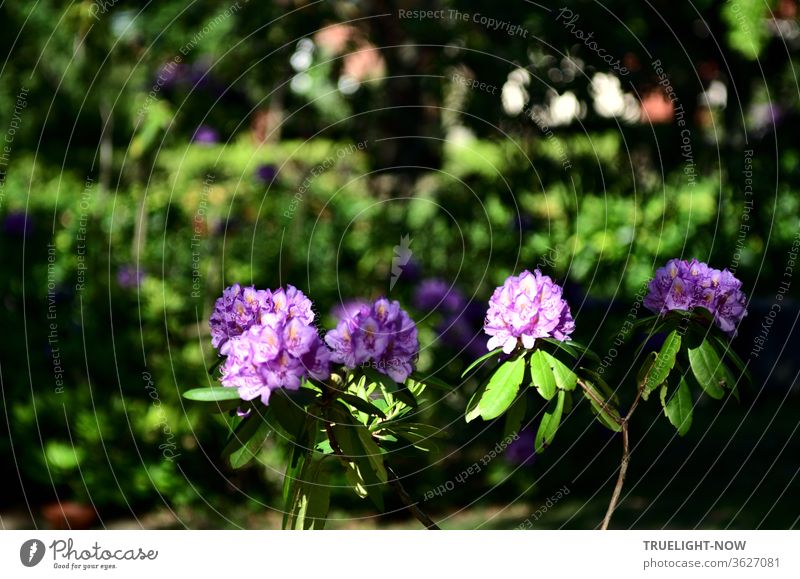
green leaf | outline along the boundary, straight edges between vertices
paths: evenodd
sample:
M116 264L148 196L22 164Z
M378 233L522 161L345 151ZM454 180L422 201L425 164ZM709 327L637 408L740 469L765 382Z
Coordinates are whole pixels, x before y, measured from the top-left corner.
M203 387L189 390L183 393L183 397L193 401L208 402L218 402L234 400L241 400L237 388L227 387Z
M421 436L441 438L448 438L449 434L446 430L429 424L408 422L409 421L390 421L377 423L377 427L382 430L389 430L395 433L414 432Z
M546 356L550 356L542 350L535 350L530 358L530 366L532 381L534 386L542 397L546 400L551 400L556 392L556 383L552 368Z
M687 351L691 368L694 375L703 390L711 397L717 399L721 399L724 395L724 391L723 386L728 378L725 375L720 358L713 346L708 340L704 340L697 348L691 348Z
M355 428L362 449L380 482L385 484L388 480L388 474L384 465L383 452L373 438L371 433L364 425L357 425Z
M518 433L524 420L527 408L526 395L526 390L523 389L517 398L513 403L506 414L504 429L504 437L510 436Z
M576 350L571 347L570 343L554 339L555 338L538 338L542 341L553 346L558 350L561 350L574 359L579 359L579 354Z
M730 389L731 393L736 400L739 401L738 383L737 379L728 367L722 361L722 371L724 375L724 379L725 381L724 386Z
M347 482L353 489L357 496L363 499L368 498L370 495L363 478L359 470L358 464L349 460L346 464L345 477ZM373 497L376 493L373 489ZM378 499L376 498L373 502Z
M564 399L566 394L564 390L559 390L555 400L551 400L548 405L548 409L544 414L541 420L535 439L535 448L537 453L541 453L545 448L551 444L558 428L560 424L564 403Z
M270 409L269 418L284 430L289 437L296 438L305 426L305 422L308 415L307 411L283 389L278 389L271 394L268 408Z
M600 364L601 360L599 356L594 352L586 346L581 343L574 341L570 340L564 343L585 357L598 364Z
M606 382L603 377L599 373L584 367L579 368L583 374L588 380L592 382L594 386L598 388L602 394L602 398L609 401L614 405L619 404L619 398L615 392Z
M611 400L608 400L606 395L601 388L590 379L584 378L583 383L591 392L591 395L584 390L583 394L589 402L593 412L597 417L598 421L611 430L617 432L621 431L621 415ZM594 398L604 403L602 404L598 403Z
M499 417L511 405L515 398L523 379L526 361L524 355L512 360L508 361L498 367L489 382L483 395L478 404L480 415L485 420L490 420Z
M642 399L647 401L650 393L644 387L645 384L657 357L657 352L650 352L645 357L637 373L637 384L642 392Z
M572 411L573 405L573 393L565 391L565 397L563 410L563 414L566 414Z
M413 372L410 376L412 380L419 383L424 384L430 387L433 387L450 392L448 391L454 390L452 386L437 378L431 375L423 377L419 372Z
M749 383L753 381L746 365L725 340L721 337L720 332L713 332L712 337L724 355L723 364L725 359L730 359L738 371L738 380L729 369L725 365L725 370L727 373L726 382L736 400L739 401L739 386L740 382Z
M677 354L680 349L681 343L681 336L677 329L669 333L647 374L646 375L642 390L648 394L665 382L675 364Z
M373 416L378 416L385 419L386 417L385 413L371 403L355 395L344 393L338 393L336 398L360 411Z
M323 529L325 525L330 503L330 487L327 483L329 475L321 460L317 461L308 461L302 473L302 479L298 479L291 489L283 525L284 529L306 530Z
M447 437L447 432L427 424L403 422L391 422L387 423L381 423L381 433L389 432L410 443L416 448L424 451L428 451L435 448L435 440L438 438L443 438Z
M284 476L283 493L284 501L288 506L289 496L295 483L302 482L303 470L313 457L319 428L320 428L319 420L307 414L303 427L298 434L296 438L289 441L292 445L286 471Z
M557 389L569 391L573 390L577 384L577 375L569 368L556 358L545 352L543 352L548 364L552 368L552 372L556 385Z
M479 405L480 401L483 396L488 385L488 378L477 389L468 402L465 414L465 421L468 423L480 416L480 410Z
M692 423L692 419L693 403L690 389L685 379L682 378L675 393L672 396L664 405L665 413L670 422L677 429L679 436L684 436L690 428ZM666 392L666 385L662 388L662 392ZM664 397L662 394L662 403L664 403Z
M270 429L270 423L267 417L269 411L265 409L264 414L254 409L248 416L241 420L229 438L227 443L222 452L223 457L228 458L233 468L239 468L251 460L256 451L264 442ZM234 465L234 460L230 459L234 454L238 454L235 462L239 465ZM244 449L248 451L242 453Z
M313 455L313 450L295 442L291 446L290 456L284 476L282 493L285 505L290 505L290 497L294 491L295 485L301 482L300 478L304 467L306 463Z
M484 355L472 362L462 374L461 377L463 378L473 369L483 362L501 353L503 348L498 348Z
M297 406L305 407L319 401L319 392L310 386L308 382L303 382L309 387L302 387L297 390L285 390L286 396Z
M373 368L369 367L365 367L361 369L366 377L373 382L381 385L399 400L408 406L413 408L417 407L417 402L413 395L406 387L400 385L389 376L379 372Z
M333 454L333 450L329 440L325 439L320 441L315 448L316 451L327 455Z
M381 486L387 482L388 475L383 462L383 453L366 427L360 424L348 423L349 417L341 423L333 424L331 428L337 443L349 465L348 470L353 471L348 474L351 480L355 476L363 490L381 511L383 507L383 500ZM353 485L357 493L362 496L357 485Z
M269 434L272 430L267 422L261 422L253 436L242 446L237 450L230 453L228 460L232 468L237 469L242 468L257 456Z

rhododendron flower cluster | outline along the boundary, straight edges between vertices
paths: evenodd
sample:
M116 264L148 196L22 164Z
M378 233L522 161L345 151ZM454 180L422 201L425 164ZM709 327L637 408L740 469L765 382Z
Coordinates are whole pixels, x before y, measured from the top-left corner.
M298 389L304 376L324 380L330 376L330 351L326 348L313 324L314 318L311 301L299 290L291 285L274 291L243 287L237 284L226 289L216 303L210 322L213 344L226 359L222 367L222 386L237 388L242 400L252 400L259 397L267 405L271 391L277 388Z
M404 382L414 368L414 363L419 347L416 325L405 311L401 309L398 302L380 298L370 305L362 305L352 316L340 320L336 328L326 334L325 341L332 349L331 360L351 368L370 363L373 368L399 382Z
M526 270L518 276L511 276L492 294L483 330L491 337L486 345L490 351L501 346L505 354L510 354L520 342L525 349L533 348L536 339L550 337L562 341L567 340L574 329L574 322L568 304L562 297L562 288L537 269L532 273Z
M675 259L670 259L665 266L657 270L654 278L650 281L648 294L643 302L646 307L658 315L671 310L681 310L688 311L696 307L703 307L713 314L715 324L722 330L730 335L734 334L736 327L746 315L746 296L741 290L742 283L728 269L718 270L694 259L690 261Z

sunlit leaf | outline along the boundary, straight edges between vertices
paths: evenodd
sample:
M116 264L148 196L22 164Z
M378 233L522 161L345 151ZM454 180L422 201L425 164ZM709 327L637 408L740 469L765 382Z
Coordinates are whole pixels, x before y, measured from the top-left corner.
M724 395L724 391L723 386L726 382L726 378L721 361L716 351L710 342L705 340L696 348L691 348L687 351L692 371L697 381L705 392L711 397L717 399L721 399Z
M362 399L357 396L345 393L337 393L337 399L355 408L360 411L373 416L378 416L382 418L386 418L386 414L381 410L368 401Z
M661 348L644 378L643 390L649 394L664 382L665 382L675 364L676 356L680 349L681 343L681 336L677 329L668 334Z
M190 400L202 402L218 402L234 400L241 400L237 389L229 387L207 387L203 388L197 388L189 390L183 393L183 397Z
M554 400L551 400L541 420L535 439L535 448L537 453L541 453L545 448L551 444L558 428L560 424L564 403L564 399L566 394L564 390L559 390Z
M556 383L552 368L547 358L548 354L541 350L535 350L530 358L530 366L532 381L534 386L542 397L546 400L552 399L556 392Z
M498 417L510 406L516 397L524 376L525 363L525 357L521 356L513 360L508 361L498 367L489 382L478 405L481 417L485 420L490 420Z
M693 403L690 389L685 379L681 379L677 389L666 403L662 395L662 403L664 406L665 413L670 422L677 429L679 436L684 436L690 429L692 422ZM664 384L662 392L666 392L667 386Z
M485 361L495 356L496 356L502 352L502 348L498 348L485 354L471 363L464 371L461 376L463 378L472 370Z

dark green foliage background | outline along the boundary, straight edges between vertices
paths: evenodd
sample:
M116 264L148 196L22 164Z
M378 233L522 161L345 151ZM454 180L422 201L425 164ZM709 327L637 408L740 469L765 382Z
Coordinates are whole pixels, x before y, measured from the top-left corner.
M529 2L441 1L435 6L523 25L527 37L489 30L469 19L398 19L396 10L430 8L424 2L328 1L222 2L117 2L95 18L96 3L47 0L35 3L4 3L0 8L0 133L10 126L20 89L27 91L0 192L0 218L27 211L28 236L5 231L0 246L3 330L0 334L3 431L0 452L9 485L0 506L39 519L41 507L58 499L91 503L105 522L172 508L179 515L170 526L272 526L261 515L278 506L286 447L270 438L258 465L237 473L222 466L223 425L179 397L188 388L213 384L206 370L215 360L206 324L221 288L234 282L270 287L292 282L312 298L326 328L334 323L328 312L342 300L390 293L419 320L423 347L419 367L455 384L454 392L426 408L420 420L446 428L450 436L423 464L399 456L398 469L413 474L407 485L419 497L462 471L503 438L502 428L463 424L463 410L477 383L457 379L471 358L437 339L438 313L413 310L413 294L420 277L444 277L481 305L506 276L539 265L565 285L577 323L576 338L605 356L645 280L671 256L696 257L720 268L734 264L753 302L735 347L745 359L778 289L799 226L797 42L777 38L770 23L774 2L739 0L737 14L724 2L565 2L609 54L620 55L631 68L622 88L645 94L657 85L651 62L659 58L687 112L697 177L692 185L683 172L680 129L673 124L625 123L599 116L591 106L590 79L606 65L555 20L553 14ZM619 512L618 525L735 527L796 525L797 508L784 508L797 489L797 362L780 349L796 350L797 293L792 289L761 356L752 360L755 382L739 403L701 400L688 438L678 440L655 404L637 417L631 500ZM537 505L566 483L573 492L539 526L595 526L608 494L618 452L614 439L583 410L566 420L549 452L519 469L500 458L466 484L427 506L454 526L513 527L530 514L526 507L497 515L466 516L478 496L482 505ZM335 91L344 60L315 51L306 93L292 91L290 59L299 41L336 22L348 22L383 55L386 76L367 81L351 96ZM573 92L587 107L585 118L554 130L555 142L530 121L504 112L500 96L456 86L454 71L501 88L516 67L530 70L529 103L547 103L549 90ZM182 61L208 74L148 97L160 68L193 42ZM744 150L753 149L754 207L740 254L735 250L744 208ZM414 262L389 293L393 249L409 234ZM340 518L376 515L345 488L333 494ZM267 110L284 115L277 134L259 145L253 120ZM727 107L707 110L699 97L714 78L727 86ZM634 345L623 347L606 377L613 386L628 373ZM138 289L119 286L117 271L137 261L146 274ZM211 147L189 143L200 124L214 126L222 140ZM313 179L292 213L292 203L311 169L337 157L333 167ZM81 225L86 225L85 287L77 291ZM63 393L55 387L51 347L58 346L65 374ZM755 112L770 104L781 111L776 125L755 122ZM253 176L262 163L279 169L269 186ZM55 319L48 319L48 281L55 281ZM568 76L566 55L581 61L584 70ZM619 392L624 404L633 396L631 376ZM572 168L564 171L556 143L565 150ZM57 344L47 343L52 321L57 324ZM47 243L55 244L55 260L48 269ZM365 141L363 150L336 156ZM193 288L193 263L201 284ZM167 446L179 457L165 460Z

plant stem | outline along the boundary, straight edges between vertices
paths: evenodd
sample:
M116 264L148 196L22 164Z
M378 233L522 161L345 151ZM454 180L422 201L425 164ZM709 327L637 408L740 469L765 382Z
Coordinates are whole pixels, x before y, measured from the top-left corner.
M336 440L333 431L332 427L332 423L323 417L323 421L325 425L325 429L334 454L343 459L344 458L343 453Z
M626 415L621 424L623 441L623 452L618 476L616 484L604 518L601 527L602 530L607 530L613 513L616 508L624 483L630 458L629 445L629 427Z
M599 399L596 395L582 380L578 380L578 384L583 388L587 396L589 397L605 411L616 422L621 425L623 419L615 417L614 412L611 412L607 404L603 400Z
M627 413L619 422L621 428L623 443L623 450L619 472L614 490L601 526L601 530L608 530L611 518L617 506L625 480L630 459L629 432L629 421L639 402L642 395L643 387L641 384L637 390L637 394L630 408Z
M417 520L421 523L429 530L441 530L439 526L423 511L408 493L403 486L399 478L390 466L385 462L383 462L389 476L388 482L398 495L402 502L406 505Z

